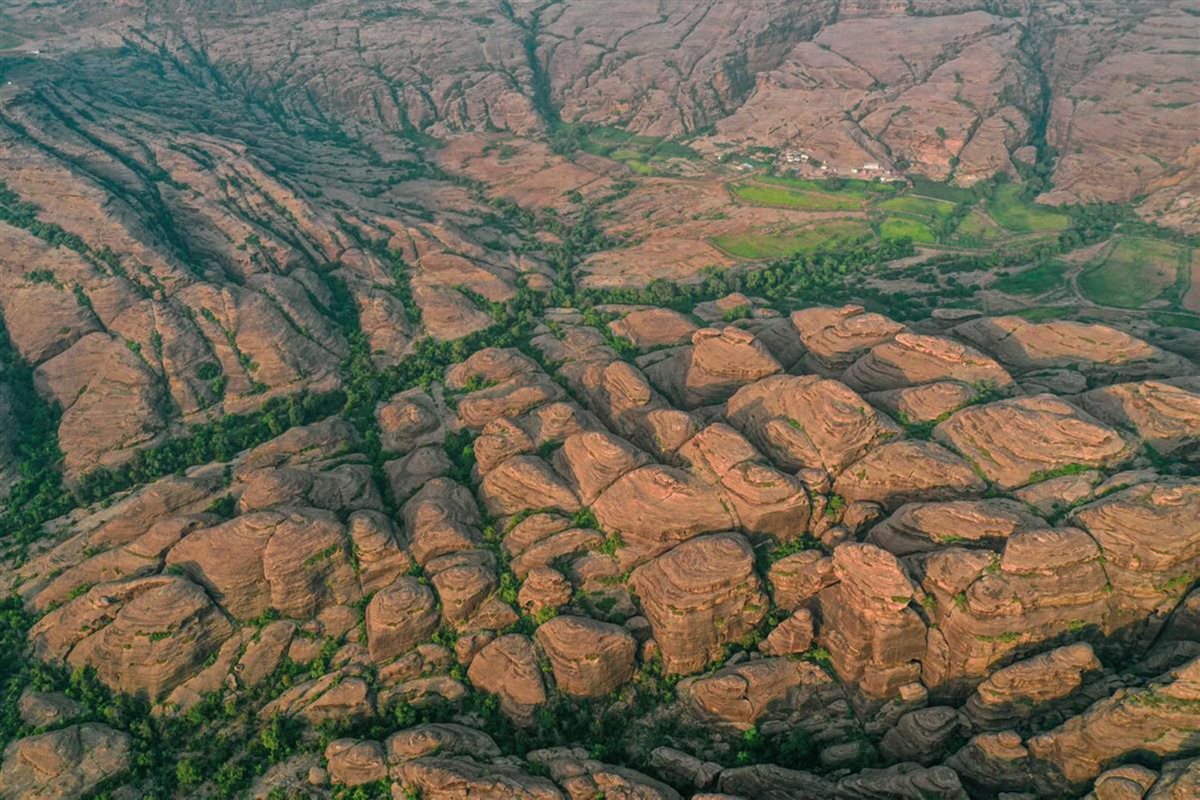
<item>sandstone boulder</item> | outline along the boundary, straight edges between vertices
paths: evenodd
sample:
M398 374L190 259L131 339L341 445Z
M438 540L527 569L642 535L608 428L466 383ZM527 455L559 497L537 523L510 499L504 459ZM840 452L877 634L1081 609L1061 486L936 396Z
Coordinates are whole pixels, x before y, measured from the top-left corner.
M1010 392L1016 388L1013 379L995 360L967 346L946 338L902 332L889 341L877 345L848 368L841 379L852 390L862 393L891 390L946 381Z
M783 370L782 366L751 333L731 326L722 330L707 328L696 331L692 338L692 346L681 350L671 358L658 362L647 369L647 376L680 406L687 409L723 402L741 387Z
M792 312L791 320L808 352L803 359L804 366L818 374L830 377L838 375L870 348L887 341L904 330L904 326L878 314L865 312L862 306L849 305L838 308L828 307L815 307Z
M640 598L643 612L650 622L664 662L664 670L670 674L686 674L700 670L720 654L725 644L738 640L754 629L770 607L755 570L754 551L739 534L726 533L695 538L683 543L634 571L629 582Z
M570 696L584 698L605 696L627 682L633 673L636 644L632 636L622 627L582 617L558 616L540 626L535 633L537 644L547 654L559 690Z
M1148 445L1164 456L1189 453L1200 440L1200 393L1166 383L1155 381L1145 381L1140 383L1126 383L1095 389L1080 396L1079 403L1086 411L1109 424L1130 428Z
M501 710L516 722L531 723L535 710L548 700L535 649L528 637L518 634L509 634L498 638L483 648L472 660L467 674L473 686L479 690L499 697Z
M366 608L366 624L370 657L377 663L386 662L402 654L428 638L438 626L439 616L436 602L432 591L413 577L403 576L398 578L388 587L375 594Z
M786 469L821 468L835 474L867 453L869 449L899 435L901 429L877 412L857 394L839 382L811 376L780 375L769 377L739 389L729 400L726 413L730 423L757 444L775 463Z
M1012 489L1053 476L1058 470L1081 467L1109 467L1128 460L1134 449L1119 433L1068 403L1049 395L1018 398L962 409L936 427L934 435L937 440L951 447L968 459L989 479L1005 489Z
M105 781L126 772L132 763L133 741L129 735L102 724L86 723L12 741L5 749L0 777L0 797L25 800L70 800L88 795Z
M867 501L876 503L886 509L894 509L905 503L920 500L950 500L975 496L985 491L985 483L961 457L930 441L902 440L882 445L872 450L863 458L847 467L835 481L834 491L849 502Z
M1010 536L1021 531L1043 527L1045 522L1029 512L1025 506L1015 500L997 499L909 503L900 507L888 518L871 529L867 537L868 541L899 556L928 551L949 545L964 547L982 547L1000 550Z

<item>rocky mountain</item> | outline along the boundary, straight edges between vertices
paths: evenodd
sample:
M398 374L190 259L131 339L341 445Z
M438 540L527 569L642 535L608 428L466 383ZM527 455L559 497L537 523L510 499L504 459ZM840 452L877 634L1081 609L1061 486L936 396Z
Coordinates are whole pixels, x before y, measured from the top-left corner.
M1200 300L1196 50L1200 8L1194 1L734 0L341 0L15 3L0 8L0 565L0 798L314 797L750 799L1185 798L1200 794Z

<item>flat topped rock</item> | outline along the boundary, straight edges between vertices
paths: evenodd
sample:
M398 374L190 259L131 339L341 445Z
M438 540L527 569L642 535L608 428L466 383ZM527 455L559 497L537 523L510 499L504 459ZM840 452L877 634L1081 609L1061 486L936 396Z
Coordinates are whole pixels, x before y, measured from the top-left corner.
M888 509L919 500L952 500L976 496L986 488L985 483L962 458L933 442L914 440L902 440L882 445L868 452L865 457L846 468L834 483L834 491L846 500L875 502Z
M888 518L870 530L867 540L899 556L928 551L950 546L983 547L1000 550L1008 538L1020 531L1044 526L1045 522L1027 509L1022 503L1012 500L998 498L994 499L910 503L900 507Z
M1111 467L1126 461L1135 453L1132 444L1114 430L1069 403L1049 395L1040 395L1005 400L960 410L935 429L933 437L965 456L989 479L1005 489L1013 489L1049 476L1059 469L1083 467Z
M780 467L791 470L817 468L836 473L866 454L869 449L900 435L900 428L878 412L860 396L840 382L813 376L778 375L768 377L740 389L729 399L725 410L728 420L766 453Z
M900 332L889 341L877 345L851 365L842 376L842 381L853 390L861 392L880 391L943 381L956 381L970 385L988 386L998 390L1011 391L1014 387L1013 378L995 360L960 342L942 337Z
M549 659L558 688L567 695L583 698L605 696L618 688L629 680L633 673L636 642L626 628L588 618L562 615L554 618L539 627L535 633L535 639Z
M868 312L860 305L848 305L841 307L817 307L799 310L792 313L791 320L808 352L804 358L804 364L817 373L827 376L835 376L847 368L861 355L873 347L892 338L905 329L903 325L879 314Z
M1110 424L1130 428L1145 442L1163 455L1190 450L1200 441L1200 392L1158 381L1146 381L1138 383L1126 383L1095 389L1080 396L1077 401L1088 412Z
M698 327L694 322L678 312L668 309L654 308L634 311L617 320L609 323L609 329L616 335L629 340L640 350L647 351L661 347L687 344Z
M1092 374L1129 379L1176 376L1195 372L1185 359L1157 348L1140 339L1108 326L1060 320L1036 323L1014 316L983 318L967 322L954 328L951 333L997 358L1001 363L1018 372L1073 366Z

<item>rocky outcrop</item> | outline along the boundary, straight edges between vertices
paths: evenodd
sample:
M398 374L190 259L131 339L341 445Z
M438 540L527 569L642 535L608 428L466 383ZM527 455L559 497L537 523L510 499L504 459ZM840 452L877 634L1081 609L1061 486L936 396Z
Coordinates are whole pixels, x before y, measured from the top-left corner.
M200 671L209 655L233 634L233 626L200 586L180 577L166 575L98 585L42 618L29 632L37 655L46 660L95 669L97 676L112 688L132 694L142 694L154 701Z
M1044 520L1029 512L1026 506L1011 499L996 499L909 503L900 507L888 518L871 529L867 536L868 541L898 556L933 551L944 546L981 547L999 550L1014 533L1045 526Z
M900 428L879 413L854 392L839 382L812 376L771 376L739 390L729 399L726 412L729 422L761 448L780 467L791 470L818 468L835 474L863 456L872 448L899 435Z
M635 570L629 581L640 599L643 612L650 622L667 673L686 674L702 669L720 654L725 644L738 640L754 629L767 612L769 604L754 568L754 552L742 535L727 533L691 539Z
M985 483L961 457L930 441L903 440L882 445L872 450L863 458L847 467L834 483L834 492L849 502L864 501L876 503L886 509L894 509L906 503L921 500L949 500L978 496L985 488Z
M1200 393L1159 381L1146 381L1138 383L1126 383L1095 389L1080 396L1078 401L1081 407L1096 417L1112 425L1132 429L1140 439L1164 457L1186 456L1193 451L1200 440Z
M954 328L952 333L993 356L1015 373L1061 368L1075 368L1096 379L1105 381L1171 377L1194 372L1183 358L1164 351L1130 335L1107 326L1066 321L1035 323L1016 317L993 317L970 321Z
M965 705L964 709L973 726L978 730L995 731L1012 729L1036 713L1044 714L1048 706L1071 695L1080 689L1086 676L1100 669L1101 665L1090 646L1085 643L1077 643L1052 650L997 670L981 683Z
M721 329L707 328L696 331L692 337L692 346L681 350L671 357L647 368L647 376L680 406L686 409L723 402L741 387L783 370L782 366L751 333L734 327Z
M814 731L830 721L821 717L835 715L844 705L841 693L831 676L815 664L783 658L763 658L758 660L723 668L703 677L681 681L679 687L691 713L704 723L717 723L744 730L769 722L784 722Z
M1012 489L1053 476L1061 470L1113 466L1126 461L1133 453L1133 446L1116 431L1069 404L1050 395L1017 398L963 409L941 424L934 431L935 438L963 455L989 479L1005 489Z
M119 776L131 767L133 755L133 740L129 735L102 724L86 723L16 740L5 748L0 776L0 797L16 799L66 800L88 796L104 782Z
M946 338L902 332L889 341L877 345L848 368L841 379L849 388L861 393L876 392L942 382L950 382L997 391L1011 392L1016 389L1013 379L996 361L971 348Z
M530 723L536 709L548 700L535 648L528 637L518 634L509 634L498 638L479 651L472 660L467 674L473 686L479 690L499 697L501 710L519 723Z
M540 626L535 633L537 644L545 653L550 662L558 689L569 696L582 698L601 697L610 693L629 680L633 672L636 643L625 628L582 617L564 616L556 617Z
M431 590L413 577L404 576L395 580L391 585L375 594L367 606L365 619L369 652L372 660L378 663L386 662L407 651L428 638L439 625L439 615L435 599Z
M896 557L872 545L848 543L836 547L833 556L833 571L839 582L819 592L818 601L823 619L817 641L830 652L833 667L843 681L854 684L868 697L885 698L894 695L901 686L915 681L920 677L926 631L925 623L911 605L918 588Z
M804 366L820 375L834 377L840 374L862 355L875 346L891 339L904 330L904 326L878 314L866 312L862 306L848 305L839 308L829 307L815 307L792 312L791 321L808 351L803 360Z

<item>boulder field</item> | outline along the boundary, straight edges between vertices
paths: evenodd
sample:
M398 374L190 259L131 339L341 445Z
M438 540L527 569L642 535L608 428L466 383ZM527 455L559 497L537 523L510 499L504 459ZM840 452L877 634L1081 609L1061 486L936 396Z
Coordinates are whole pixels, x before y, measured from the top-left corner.
M28 635L34 659L90 671L111 690L141 697L157 716L179 714L216 695L258 698L257 719L389 734L334 737L316 757L306 791L383 784L422 798L755 798L1192 797L1200 776L1200 479L1195 477L1200 411L1192 362L1105 327L982 318L930 335L852 306L802 310L769 326L697 325L678 314L616 307L611 331L646 351L627 360L569 311L536 333L530 350L481 348L436 381L380 400L373 450L360 429L336 417L293 428L224 462L192 467L63 518L2 580L36 619ZM26 732L5 750L0 797L79 797L135 769L128 735L90 717L71 697L32 690L19 699ZM594 758L584 734L549 726L619 715L625 732ZM1055 367L1087 376L1084 391L1055 396L1022 376Z

